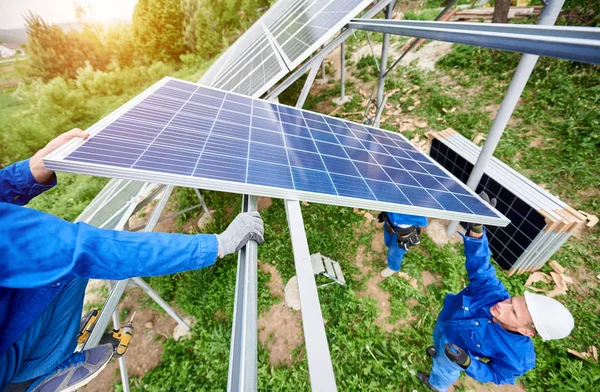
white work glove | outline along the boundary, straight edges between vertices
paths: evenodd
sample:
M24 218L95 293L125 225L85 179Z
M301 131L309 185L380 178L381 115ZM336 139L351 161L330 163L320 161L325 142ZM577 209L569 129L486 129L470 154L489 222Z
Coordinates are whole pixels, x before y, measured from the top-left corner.
M259 245L264 243L264 224L258 212L254 211L253 212L239 213L223 233L217 235L217 239L219 246L219 256L221 257L239 251L250 240L256 241Z

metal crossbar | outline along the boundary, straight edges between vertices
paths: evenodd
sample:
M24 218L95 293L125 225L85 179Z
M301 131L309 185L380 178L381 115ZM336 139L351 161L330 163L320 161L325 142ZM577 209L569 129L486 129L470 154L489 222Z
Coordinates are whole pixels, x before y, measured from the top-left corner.
M600 28L584 27L528 25L467 23L446 22L381 20L368 20L354 19L347 25L351 29L356 29L456 43L557 58L587 63L600 64Z

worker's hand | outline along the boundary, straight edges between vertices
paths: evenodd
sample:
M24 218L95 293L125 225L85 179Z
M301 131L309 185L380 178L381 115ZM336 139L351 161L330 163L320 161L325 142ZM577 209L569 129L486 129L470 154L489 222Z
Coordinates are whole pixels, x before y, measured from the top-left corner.
M470 226L471 236L477 238L481 237L483 234L483 225L481 224L471 223ZM486 192L482 191L479 195L484 201L492 207L495 207L497 204L497 199L495 198L490 199Z
M216 236L219 243L219 256L221 257L238 251L250 240L256 241L259 245L264 243L264 224L258 212L254 211L255 212L240 213L232 222L223 233Z
M456 363L460 366L465 369L470 365L471 361L470 357L466 351L453 344L446 343L445 346L445 353L448 358L452 361Z
M47 170L43 160L43 158L63 145L73 138L78 137L85 139L89 137L89 133L85 132L80 129L75 128L60 135L51 141L34 155L31 158L29 162L31 172L38 183L43 184L50 180L54 172Z
M381 212L378 214L378 218L377 218L379 223L382 223L386 221L387 213L388 212Z

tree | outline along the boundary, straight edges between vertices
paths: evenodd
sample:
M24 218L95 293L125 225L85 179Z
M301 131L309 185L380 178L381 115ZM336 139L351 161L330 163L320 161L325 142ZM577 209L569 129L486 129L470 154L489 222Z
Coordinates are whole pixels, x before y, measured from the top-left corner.
M508 15L510 8L511 0L496 0L493 14L492 23L508 23Z
M41 17L30 12L25 18L28 41L25 47L28 55L24 65L26 75L33 78L40 78L47 81L57 76L61 76L67 79L76 78L77 69L84 67L87 61L94 69L104 69L109 62L110 58L104 47L93 34L86 33L85 30L81 33L73 30L67 33L57 26L46 24Z
M179 61L180 55L186 53L183 35L184 28L183 23L183 16L180 0L139 0L135 8L133 18L134 36L139 50L142 56L144 61L150 63L156 61Z

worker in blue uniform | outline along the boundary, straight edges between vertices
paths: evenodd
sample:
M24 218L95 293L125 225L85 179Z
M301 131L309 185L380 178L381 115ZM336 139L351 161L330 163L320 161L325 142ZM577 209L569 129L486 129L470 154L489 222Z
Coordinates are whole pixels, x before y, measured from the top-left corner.
M420 238L421 228L428 225L426 217L398 213L382 212L378 216L378 222L383 222L384 242L388 248L387 257L387 268L381 271L381 276L385 278L389 277L400 270L405 253L410 247L420 244Z
M537 334L544 340L560 339L568 336L574 327L574 321L570 312L559 302L547 296L525 292L525 296L511 297L501 281L497 278L495 269L490 262L490 251L485 231L481 224L472 224L463 236L469 285L458 294L447 294L443 308L438 317L433 333L434 346L427 348L426 353L433 358L432 373L418 372L418 378L433 391L446 391L458 378L462 371L479 382L500 384L509 383L514 384L516 378L535 367L536 359L532 337ZM494 207L495 199L490 200L486 194L482 192L481 197Z
M90 136L76 128L58 137L28 160L19 162L0 170L0 391L73 391L88 382L99 373L113 355L113 344L102 345L83 352L74 354L87 281L91 278L113 280L142 276L156 276L197 269L212 265L218 258L237 251L250 239L263 244L263 222L257 212L239 214L224 232L218 235L195 235L123 232L99 229L83 223L71 223L45 213L24 207L31 199L56 185L57 181L55 174L45 168L43 157L73 138Z

